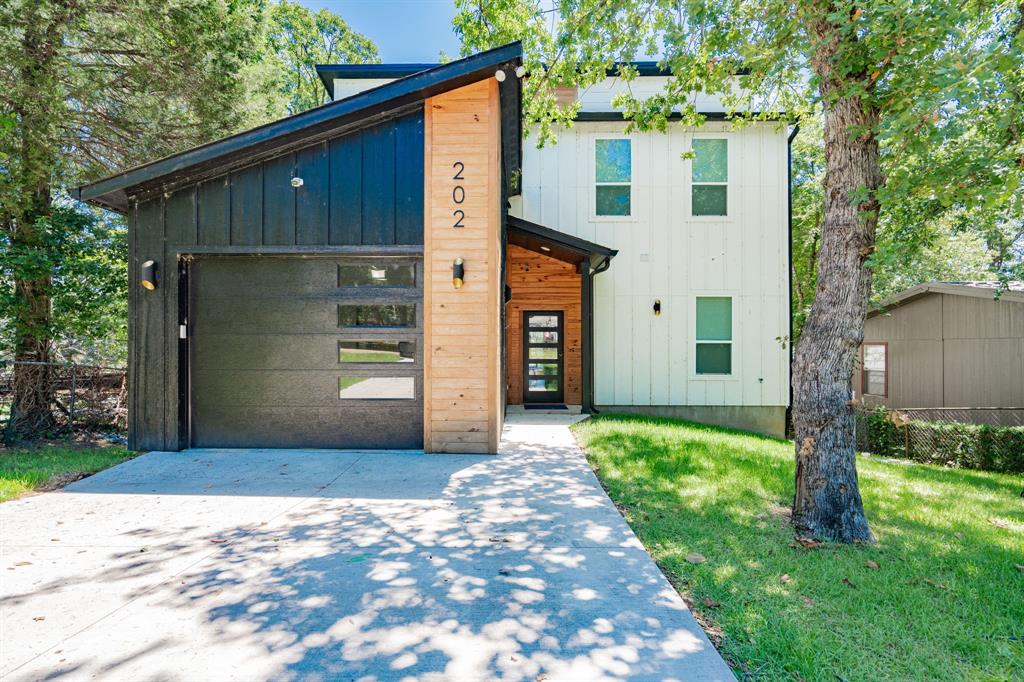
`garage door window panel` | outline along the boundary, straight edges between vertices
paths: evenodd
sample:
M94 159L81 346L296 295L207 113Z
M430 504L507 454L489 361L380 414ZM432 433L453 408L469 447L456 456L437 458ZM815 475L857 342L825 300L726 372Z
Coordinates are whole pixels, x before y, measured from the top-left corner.
M414 400L416 396L416 382L414 377L376 376L342 376L339 380L339 399L344 400Z
M367 304L361 303L355 304L343 303L338 305L339 317L339 326L353 328L413 328L417 326L415 304Z
M339 341L339 361L343 363L364 364L377 364L410 363L415 362L416 341L386 340L371 340L361 341Z
M339 265L338 272L338 279L339 287L386 287L390 288L405 287L417 287L416 264L412 262L393 262L373 260L362 261L345 262Z

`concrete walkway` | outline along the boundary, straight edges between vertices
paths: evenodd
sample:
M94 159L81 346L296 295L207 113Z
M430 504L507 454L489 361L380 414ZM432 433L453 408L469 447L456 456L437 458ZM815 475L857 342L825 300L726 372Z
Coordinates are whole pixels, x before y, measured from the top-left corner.
M327 451L195 450L182 453L152 453L55 492L0 505L0 678L7 680L72 679L137 680L512 680L732 680L731 673L602 490L568 431L569 416L523 416L510 421L499 457Z

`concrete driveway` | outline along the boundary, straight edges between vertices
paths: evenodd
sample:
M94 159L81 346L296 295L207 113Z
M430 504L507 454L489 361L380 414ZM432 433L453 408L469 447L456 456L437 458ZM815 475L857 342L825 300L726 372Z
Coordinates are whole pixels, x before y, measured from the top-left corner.
M182 453L151 453L58 491L0 505L0 607L0 677L6 680L73 679L162 680L544 680L732 680L732 674L606 496L566 428L569 418L525 415L510 422L498 457L337 451L195 450Z

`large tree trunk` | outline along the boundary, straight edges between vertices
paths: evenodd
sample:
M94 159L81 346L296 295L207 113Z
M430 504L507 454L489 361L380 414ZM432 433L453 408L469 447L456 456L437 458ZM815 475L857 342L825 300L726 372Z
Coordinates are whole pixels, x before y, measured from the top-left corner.
M810 27L820 41L812 64L820 80L825 105L824 144L826 172L824 182L824 209L815 298L796 349L793 367L793 422L796 456L796 484L792 521L799 534L842 542L873 541L864 511L857 480L851 379L861 343L871 284L871 270L864 265L874 246L879 207L874 192L883 182L877 141L871 132L856 134L852 131L874 130L879 115L858 97L841 94L847 74L832 74L832 57L842 39L834 26L824 17Z
M17 199L8 208L11 249L22 256L14 268L14 369L11 413L4 431L5 441L16 441L46 435L55 425L52 409L54 395L49 364L51 360L51 279L46 241L47 220L52 214L51 185L57 164L55 127L59 123L47 106L53 99L58 88L55 72L55 49L60 45L62 12L53 12L51 16L33 16L26 20L18 82L22 89L15 112L20 143L17 171Z

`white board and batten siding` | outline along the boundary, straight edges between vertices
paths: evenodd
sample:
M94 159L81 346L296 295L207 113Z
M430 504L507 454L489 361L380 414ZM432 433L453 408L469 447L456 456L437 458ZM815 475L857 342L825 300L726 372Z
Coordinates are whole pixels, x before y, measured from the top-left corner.
M535 138L524 141L523 194L512 201L513 215L619 250L608 271L594 278L595 403L599 405L786 406L789 394L789 350L777 339L789 334L788 290L787 131L773 123L757 123L734 129L730 123L708 122L698 130L670 124L668 133L632 133L632 216L611 218L594 216L594 140L624 135L622 122L578 122L573 128L559 132L558 143L537 150ZM691 217L691 162L682 158L696 136L728 138L728 217ZM733 373L728 376L695 374L695 309L698 296L733 296ZM593 93L587 109L609 109L602 99L611 93ZM660 298L663 314L655 317L652 304Z

